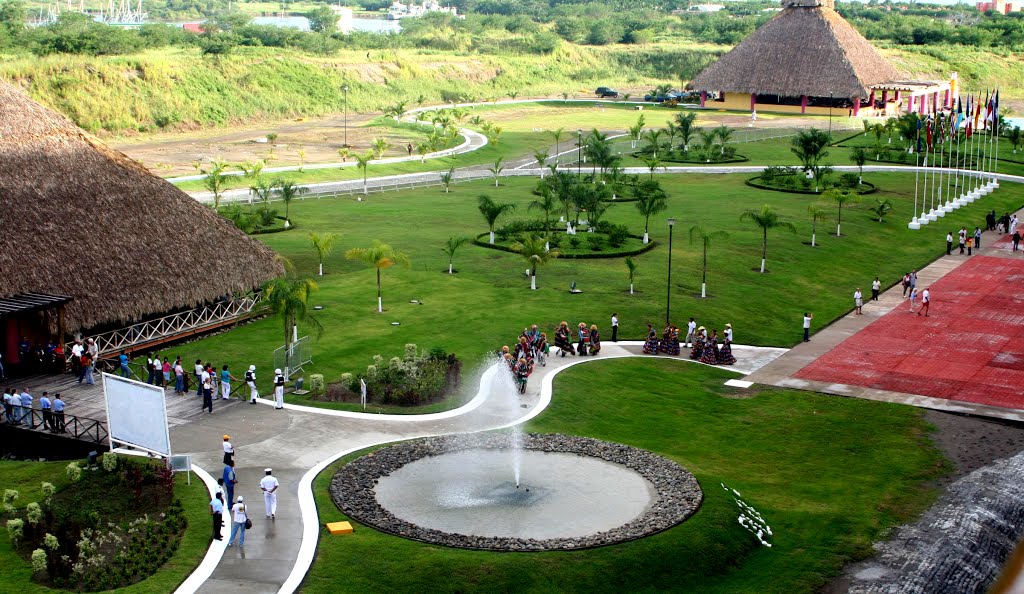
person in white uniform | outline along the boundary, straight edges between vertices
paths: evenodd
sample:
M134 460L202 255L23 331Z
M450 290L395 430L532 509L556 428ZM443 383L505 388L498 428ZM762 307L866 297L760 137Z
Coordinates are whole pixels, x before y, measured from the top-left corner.
M284 393L285 379L280 368L275 369L275 375L273 383L274 385L275 401L275 409L284 409Z
M266 476L261 479L260 484L260 489L264 492L266 517L271 518L276 518L277 496L276 492L279 486L278 480L272 474L272 468L265 468Z
M245 381L250 389L250 404L256 404L256 399L259 397L256 385L256 365L250 365L244 376Z

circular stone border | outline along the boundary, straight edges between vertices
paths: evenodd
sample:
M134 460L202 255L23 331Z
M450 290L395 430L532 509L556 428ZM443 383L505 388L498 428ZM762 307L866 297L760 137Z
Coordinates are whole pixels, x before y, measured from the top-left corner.
M386 476L407 464L426 457L473 449L506 449L511 444L512 436L508 433L482 434L428 438L399 443L365 455L341 467L332 478L330 492L335 504L348 516L384 532L405 538L452 547L487 550L524 551L576 550L603 546L635 540L666 530L683 522L699 510L704 495L695 476L678 463L648 451L621 444L584 437L555 434L523 434L521 444L524 449L533 451L576 454L596 458L624 466L638 473L656 488L657 497L642 515L617 528L581 537L546 539L477 536L446 532L422 527L398 518L377 501L374 490L379 477Z

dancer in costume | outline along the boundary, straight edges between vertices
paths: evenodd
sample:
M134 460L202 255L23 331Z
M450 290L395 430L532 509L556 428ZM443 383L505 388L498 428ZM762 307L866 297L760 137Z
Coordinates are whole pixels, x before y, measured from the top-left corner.
M700 360L703 353L705 340L706 340L706 329L701 325L697 330L693 340L693 346L689 357L694 360Z
M562 321L555 332L555 346L560 349L561 355L563 358L567 352L575 355L576 353L575 349L571 343L571 333L566 321Z
M596 355L601 349L600 334L596 325L591 325L589 334L590 344L590 355Z
M643 346L643 354L657 354L658 352L659 343L656 332L652 325L648 323L647 326L648 327L647 338Z
M732 343L732 331L731 324L727 324L723 333L724 337L723 342L719 350L718 357L718 363L724 365L730 365L735 364L736 358L733 356L731 347Z
M718 360L717 332L713 329L710 335L707 339L700 357L700 362L711 365L717 364Z

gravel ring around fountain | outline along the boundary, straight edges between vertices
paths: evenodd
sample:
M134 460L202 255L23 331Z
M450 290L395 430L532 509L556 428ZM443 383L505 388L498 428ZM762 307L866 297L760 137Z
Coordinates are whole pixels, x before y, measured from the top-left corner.
M347 516L387 533L419 541L453 547L484 550L523 551L576 550L610 545L635 540L666 530L683 522L698 510L703 500L703 494L697 479L685 468L673 461L645 450L591 438L556 434L522 434L522 448L527 450L588 456L624 466L638 473L655 487L658 496L642 515L617 528L581 537L545 539L475 536L424 528L398 518L378 503L374 489L379 477L386 476L407 464L423 458L472 449L504 449L510 445L511 437L506 433L483 434L429 438L396 444L360 457L339 469L331 480L330 493L335 503Z

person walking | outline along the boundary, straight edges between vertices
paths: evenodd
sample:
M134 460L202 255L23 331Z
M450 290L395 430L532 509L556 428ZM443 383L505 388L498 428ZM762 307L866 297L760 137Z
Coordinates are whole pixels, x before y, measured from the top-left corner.
M234 494L234 486L238 483L234 468L234 459L225 461L225 466L222 473L222 477L225 491L227 495L226 501L232 501Z
M129 366L129 359L125 352L123 349L120 353L118 358L119 362L119 371L122 377L129 378L131 377L131 372Z
M200 376L200 388L203 399L201 411L206 408L211 415L213 411L212 406L212 377L210 373L204 369Z
M230 436L225 434L223 437L223 453L224 451L223 462L226 464L233 460L234 452L235 454L234 448L230 441Z
M87 351L82 354L81 361L82 371L78 381L81 385L83 378L86 385L94 385L94 380L93 375L95 367L95 359L91 352Z
M182 396L185 392L185 377L180 355L178 356L175 361L173 369L175 376L175 393Z
M66 433L65 412L65 402L61 397L61 393L55 393L52 405L53 411L54 431L60 433Z
M1021 240L1021 236L1019 232L1015 231L1011 236L1012 244L1012 251L1014 252L1018 251L1020 242Z
M921 296L922 305L920 310L918 311L918 315L924 314L927 318L929 314L930 300L930 288L926 287L922 293Z
M951 255L951 251L953 246L953 240L952 231L950 231L947 235L946 239L947 247L947 253L946 251L947 256Z
M213 532L212 536L213 540L222 540L221 529L223 525L223 516L224 506L220 492L214 496L210 503L210 511L212 518L212 528Z
M687 348L692 348L697 326L695 320L692 316L687 324L687 333L685 339L685 343Z
M862 315L862 311L863 301L861 289L857 288L854 293L855 309L856 315Z
M974 249L981 249L981 240L982 232L980 227L976 227L974 234Z
M915 302L918 296L918 292L915 288L911 290L910 297L909 302L910 300L910 307L909 312L914 314L914 308Z
M909 274L909 287L912 293L915 288L916 290L917 278L917 274L915 269Z
M255 405L258 397L258 393L256 385L256 365L250 365L244 376L245 381L250 390L250 404Z
M613 313L611 319L612 335L612 339L611 337L612 342L617 342L617 336L619 320L618 321L617 313Z
M968 256L972 256L973 236L968 236L966 240L967 254Z
M284 393L285 379L280 368L275 369L275 376L273 381L275 397L275 409L279 410L284 408Z
M221 373L221 398L225 400L230 400L231 389L230 382L233 381L239 381L229 372L228 365L223 365Z
M203 396L203 387L202 376L204 369L201 359L197 359L194 366L194 374L196 378L197 384L197 391L196 396Z
M881 284L879 278L876 276L872 283L872 301L878 301L880 290Z
M958 233L959 247L959 254L963 256L965 252L967 232L965 227L962 227Z
M265 475L260 482L260 489L264 492L266 517L276 520L277 495L276 491L278 490L279 484L278 480L272 474L272 468L265 468Z
M810 328L813 315L807 312L805 312L803 316L803 342L810 342L809 335Z
M232 547L237 533L240 533L239 546L244 546L245 535L248 520L247 513L247 508L244 503L244 499L241 495L237 497L237 502L231 507L232 515L232 527L227 546Z

